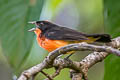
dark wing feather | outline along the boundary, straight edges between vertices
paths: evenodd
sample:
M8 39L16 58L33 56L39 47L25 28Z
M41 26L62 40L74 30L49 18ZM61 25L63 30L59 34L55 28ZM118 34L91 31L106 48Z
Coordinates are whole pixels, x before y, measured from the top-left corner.
M55 27L53 28L52 28L45 32L44 36L49 39L54 40L64 40L71 41L75 41L78 40L76 41L84 40L88 40L87 36L86 38L85 35L82 33L77 31L64 27Z

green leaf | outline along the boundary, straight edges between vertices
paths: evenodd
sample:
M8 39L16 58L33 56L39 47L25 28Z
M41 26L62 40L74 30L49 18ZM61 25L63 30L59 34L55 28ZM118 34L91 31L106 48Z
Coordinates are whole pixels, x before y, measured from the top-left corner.
M119 36L120 36L120 0L115 0L117 1L111 0L104 0L104 8L105 6L104 11L105 23L107 32L111 34L113 38ZM119 76L120 72L119 74L120 70L120 57L114 56L116 55L110 55L110 57L109 55L105 61L105 75L104 79L107 80L120 80L120 74Z
M1 0L0 3L0 26L0 41L2 46L2 50L3 52L13 69L13 70L18 71L27 58L31 49L33 42L33 33L28 32L28 28L29 29L34 25L28 25L27 21L38 20L39 18L39 16L42 8L43 2L42 0Z

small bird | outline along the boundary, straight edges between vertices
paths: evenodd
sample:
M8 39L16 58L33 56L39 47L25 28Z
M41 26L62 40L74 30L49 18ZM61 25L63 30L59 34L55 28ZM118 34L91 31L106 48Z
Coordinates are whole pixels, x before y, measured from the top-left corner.
M106 43L111 42L111 38L109 34L87 34L80 32L77 31L69 28L60 26L54 23L47 21L32 21L34 22L30 22L28 23L35 24L36 26L36 27L29 30L27 31L34 31L37 36L37 41L40 47L44 48L45 49L49 52L50 52L56 49L64 46L69 44L76 43L85 42L87 43L100 42Z

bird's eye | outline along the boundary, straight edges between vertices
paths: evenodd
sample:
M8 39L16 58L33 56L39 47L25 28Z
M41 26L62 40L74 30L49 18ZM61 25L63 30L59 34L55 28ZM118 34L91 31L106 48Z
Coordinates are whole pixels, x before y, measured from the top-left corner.
M44 25L41 21L41 23L37 23L37 26L40 28Z
M45 24L38 22L36 22L36 23L37 26L41 26Z
M42 21L40 24L42 27L44 25Z

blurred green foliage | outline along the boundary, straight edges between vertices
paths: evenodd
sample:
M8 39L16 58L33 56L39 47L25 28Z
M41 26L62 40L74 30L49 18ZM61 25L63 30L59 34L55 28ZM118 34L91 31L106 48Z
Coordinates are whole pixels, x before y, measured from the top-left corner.
M107 32L111 34L113 38L118 37L116 36L120 36L120 0L115 0L117 1L111 0L104 0L104 8L105 6L104 10L105 22ZM120 74L119 76L120 72L119 74L120 68L120 58L116 56L111 54L111 55L106 58L105 63L105 75L104 79L107 80L120 80Z
M27 22L31 20L35 20L39 19L40 12L42 8L43 1L41 0L10 0L1 0L0 3L0 17L1 15L0 22L0 38L2 49L3 52L12 68L13 68L14 72L18 72L22 65L29 55L29 53L31 49L33 42L33 35L27 31L30 27L26 26L28 25Z
M77 9L79 13L79 19L80 17L79 23L79 27L78 27L80 31L82 31L88 33L104 33L103 17L103 7L102 2L103 4L102 0L74 0L75 4L76 7L77 5Z

